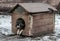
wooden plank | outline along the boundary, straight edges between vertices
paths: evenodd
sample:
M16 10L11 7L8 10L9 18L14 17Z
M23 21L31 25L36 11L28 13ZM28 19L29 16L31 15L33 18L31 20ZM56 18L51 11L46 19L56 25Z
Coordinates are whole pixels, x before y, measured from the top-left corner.
M34 14L33 21L33 29L32 27L33 30L32 31L33 35L37 33L49 32L48 31L50 32L51 30L53 33L54 23L53 18L54 20L53 16L54 18L53 14L51 14L47 13L47 14L35 15ZM42 16L41 17L41 15L42 15ZM37 21L37 19L38 19L38 20Z

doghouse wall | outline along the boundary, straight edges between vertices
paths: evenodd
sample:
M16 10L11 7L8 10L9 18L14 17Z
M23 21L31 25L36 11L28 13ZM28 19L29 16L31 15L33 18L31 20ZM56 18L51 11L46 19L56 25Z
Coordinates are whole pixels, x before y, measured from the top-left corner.
M32 35L39 35L47 33L53 32L54 26L54 14L52 13L42 13L44 14L41 13L39 14L34 14L33 17L33 22L32 33L31 31Z
M12 15L12 29L13 33L16 33L17 32L16 23L17 19L20 18L24 19L25 23L25 30L23 32L24 35L28 35L28 29L29 31L28 24L28 15L19 13L18 12L14 12Z

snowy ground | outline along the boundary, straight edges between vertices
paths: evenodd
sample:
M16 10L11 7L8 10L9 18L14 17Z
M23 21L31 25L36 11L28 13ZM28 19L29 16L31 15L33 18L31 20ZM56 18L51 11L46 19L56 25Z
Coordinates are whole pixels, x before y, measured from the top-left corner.
M60 41L60 33L56 32L55 34L46 35L42 37L31 38L29 37L21 38L17 38L17 36L5 36L0 33L0 41ZM60 30L56 30L54 31L58 31Z

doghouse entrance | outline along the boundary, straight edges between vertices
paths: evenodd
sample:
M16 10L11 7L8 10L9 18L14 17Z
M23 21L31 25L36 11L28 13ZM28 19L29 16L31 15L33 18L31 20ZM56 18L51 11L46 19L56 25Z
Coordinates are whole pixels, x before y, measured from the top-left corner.
M12 33L12 23L11 16L9 15L0 15L0 29L3 34L7 35Z
M19 29L24 29L25 27L25 22L23 18L18 18L16 22L16 26L21 26L19 28L17 27Z

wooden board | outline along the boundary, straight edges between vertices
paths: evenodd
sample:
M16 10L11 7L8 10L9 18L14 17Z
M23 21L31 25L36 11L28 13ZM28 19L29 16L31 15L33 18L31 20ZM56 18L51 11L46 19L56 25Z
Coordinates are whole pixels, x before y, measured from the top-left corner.
M33 23L32 34L35 35L42 33L48 33L53 32L54 27L54 23L53 18L54 18L53 14L35 14L37 15L33 15Z

